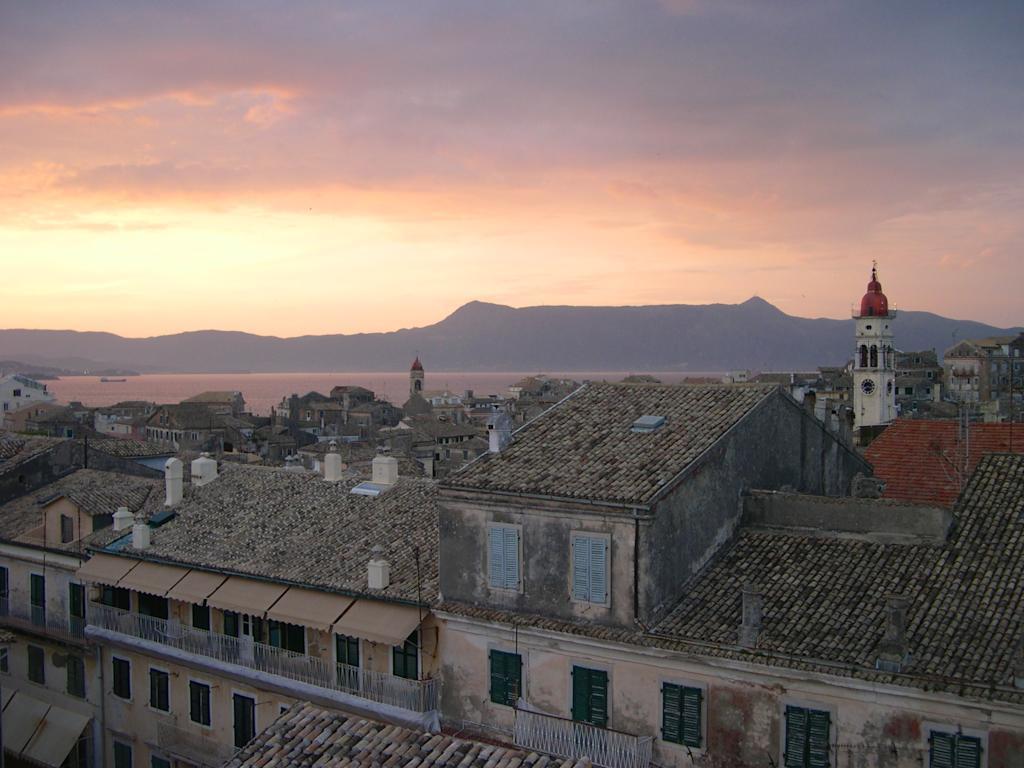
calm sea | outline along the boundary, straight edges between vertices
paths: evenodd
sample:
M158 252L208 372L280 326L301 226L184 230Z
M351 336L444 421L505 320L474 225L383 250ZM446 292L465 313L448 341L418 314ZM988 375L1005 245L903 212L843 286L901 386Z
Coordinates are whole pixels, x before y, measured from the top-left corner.
M102 382L96 377L70 377L46 382L49 390L62 402L79 401L88 406L103 406L126 400L145 400L160 403L174 403L205 391L216 390L240 390L252 412L265 415L287 395L316 391L326 395L336 385L360 385L399 405L408 398L408 373L259 373L237 374L155 374L130 377L124 383ZM498 373L442 372L433 373L428 371L425 384L427 390L449 389L455 393L470 389L478 396L506 395L509 386L530 373L503 372ZM630 374L623 372L575 372L563 374L552 373L547 375L584 380L600 380L617 381ZM699 377L700 373L655 372L654 376L666 383L679 382L686 375Z

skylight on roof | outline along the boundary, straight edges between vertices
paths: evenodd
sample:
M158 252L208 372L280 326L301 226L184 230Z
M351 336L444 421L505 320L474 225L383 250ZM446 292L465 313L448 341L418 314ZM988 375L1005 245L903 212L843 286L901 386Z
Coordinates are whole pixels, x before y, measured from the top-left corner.
M653 415L644 415L634 421L631 427L631 431L635 433L648 433L655 432L665 424L666 420L665 416Z
M374 497L381 495L389 486L386 486L366 481L367 482L361 482L355 486L349 492L353 494Z

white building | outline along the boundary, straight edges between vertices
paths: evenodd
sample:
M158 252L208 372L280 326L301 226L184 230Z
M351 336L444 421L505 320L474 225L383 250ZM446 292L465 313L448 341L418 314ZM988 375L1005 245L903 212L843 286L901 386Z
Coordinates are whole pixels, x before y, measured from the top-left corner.
M896 417L895 367L896 363L892 325L897 312L889 308L887 300L873 266L871 280L861 301L859 314L853 315L856 322L856 346L853 369L855 425L858 429L890 424Z
M0 411L5 412L12 412L30 405L55 401L54 396L47 391L46 385L19 374L0 377Z

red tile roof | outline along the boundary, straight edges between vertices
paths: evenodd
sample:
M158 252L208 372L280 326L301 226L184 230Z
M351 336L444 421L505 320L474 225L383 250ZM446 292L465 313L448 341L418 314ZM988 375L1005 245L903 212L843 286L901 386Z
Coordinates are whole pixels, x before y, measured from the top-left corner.
M885 480L886 486L883 496L887 498L951 507L983 455L996 452L1024 453L1024 425L1017 424L1012 427L1012 445L1010 424L971 424L966 441L959 440L960 424L954 420L925 420L901 419L892 424L867 447L866 456L874 467L875 476Z

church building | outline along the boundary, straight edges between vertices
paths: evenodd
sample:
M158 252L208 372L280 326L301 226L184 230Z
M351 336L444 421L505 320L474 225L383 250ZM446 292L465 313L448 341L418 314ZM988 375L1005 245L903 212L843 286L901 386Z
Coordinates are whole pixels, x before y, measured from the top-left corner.
M859 313L854 315L856 326L856 349L854 357L853 370L855 427L863 439L865 429L888 426L896 417L896 355L894 347L893 327L896 311L889 308L888 300L877 277L877 269L873 267L867 290L861 301Z

